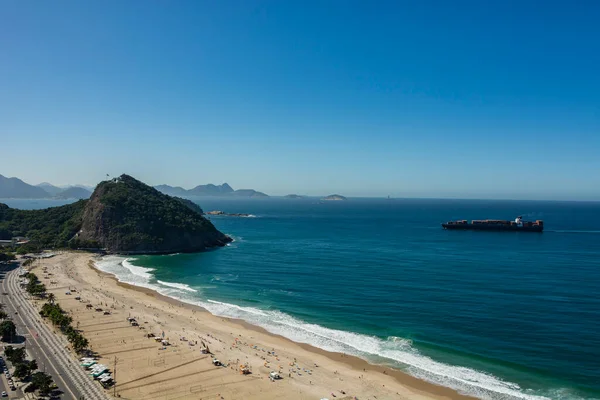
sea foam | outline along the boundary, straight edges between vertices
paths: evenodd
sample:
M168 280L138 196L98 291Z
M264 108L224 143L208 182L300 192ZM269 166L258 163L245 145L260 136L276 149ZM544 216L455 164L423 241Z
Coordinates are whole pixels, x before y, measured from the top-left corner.
M252 307L246 307L209 299L198 299L197 295L192 294L195 290L185 284L160 281L153 281L152 269L133 265L127 257L108 256L95 263L98 269L115 275L119 281L155 290L160 293L188 303L200 306L217 316L241 319L263 328L272 333L286 337L296 342L309 344L328 351L353 355L375 363L402 368L412 375L430 382L452 388L464 393L485 399L511 399L544 400L550 397L526 393L515 383L506 382L490 374L464 367L445 364L434 360L420 353L412 344L411 340L395 337L381 338L345 331L327 328L319 325L305 322L282 312L274 310L264 310ZM221 276L214 276L215 280L221 280Z
M157 280L158 283L164 286L166 286L172 288L178 289L190 292L197 292L197 290L190 287L189 285L181 283L174 283Z
M464 367L450 365L439 362L421 354L412 345L412 341L395 337L385 339L346 331L331 329L315 324L310 324L279 311L264 310L211 300L191 302L206 309L214 315L240 319L261 327L272 333L286 337L296 342L305 343L332 352L339 352L357 356L371 362L382 363L397 367L401 366L412 375L433 383L453 388L461 392L488 399L518 399L537 400L548 399L548 397L524 393L517 384L503 381L489 374Z
M114 275L119 282L121 282L158 291L160 287L152 283L151 280L153 276L151 273L154 269L150 268L140 267L131 264L131 258L129 258L118 256L105 256L95 262L96 269Z
M154 276L149 272L155 271L153 270L155 269L136 266L132 264L129 262L133 259L126 259L122 261L122 265L131 272L134 276L138 276L145 279L150 279Z

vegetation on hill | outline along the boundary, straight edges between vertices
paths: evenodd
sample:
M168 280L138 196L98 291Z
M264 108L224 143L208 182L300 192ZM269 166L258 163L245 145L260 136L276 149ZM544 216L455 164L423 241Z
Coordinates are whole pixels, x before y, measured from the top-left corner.
M0 240L9 240L13 238L12 232L5 228L1 228L0 226ZM6 206L4 204L0 203L0 213L2 212L3 206Z
M197 204L190 200L177 197L173 197L177 200L192 210L202 215L204 214L204 212L201 207Z
M0 231L5 232L2 236L24 236L30 239L30 248L34 249L39 248L44 248L67 247L69 241L78 231L81 225L81 219L86 202L82 200L68 205L38 210L22 210L10 208L6 205L0 203Z
M228 243L231 239L217 230L210 222L202 216L203 210L192 201L166 195L126 174L118 178L100 183L89 200L82 200L68 205L40 210L17 210L0 203L0 235L9 239L16 236L23 236L30 239L30 243L21 247L19 252L39 250L45 248L104 248L116 252L175 252L198 251Z
M192 202L166 195L151 187L127 175L123 175L118 178L100 183L97 187L85 208L81 230L77 239L97 242L103 247L112 251L131 252L175 252L198 251L228 243L231 239L217 230L214 225L200 214L201 209Z

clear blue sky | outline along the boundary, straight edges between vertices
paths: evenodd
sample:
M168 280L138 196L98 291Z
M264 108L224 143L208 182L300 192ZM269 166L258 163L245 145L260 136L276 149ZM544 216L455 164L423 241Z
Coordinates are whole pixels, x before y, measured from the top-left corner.
M334 193L363 196L565 199L600 199L600 2L596 1L363 1L36 1L0 1L0 174L19 177L30 183L96 183L106 175L126 172L150 184L166 183L188 187L204 183L229 183L235 188L253 188L271 194L297 193L319 195Z

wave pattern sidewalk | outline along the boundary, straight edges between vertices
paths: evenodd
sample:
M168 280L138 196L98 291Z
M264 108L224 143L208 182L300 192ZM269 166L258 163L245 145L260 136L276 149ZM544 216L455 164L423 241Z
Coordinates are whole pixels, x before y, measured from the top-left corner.
M62 335L54 334L42 320L37 311L26 298L23 292L19 287L17 280L17 275L15 271L12 271L7 274L7 283L10 291L14 295L13 299L18 302L21 316L29 321L29 326L35 328L39 333L38 341L48 349L54 360L64 371L68 372L67 376L61 375L68 385L70 383L83 395L86 400L105 400L109 398L100 387L95 384L91 379L72 357L66 348L68 344Z

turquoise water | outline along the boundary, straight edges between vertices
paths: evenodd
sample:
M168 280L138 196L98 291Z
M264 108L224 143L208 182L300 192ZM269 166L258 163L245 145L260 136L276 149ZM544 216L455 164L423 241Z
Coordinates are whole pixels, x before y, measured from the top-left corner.
M236 239L229 247L205 253L125 258L108 256L98 266L116 274L122 281L153 288L165 294L204 306L215 314L245 319L276 333L332 351L341 351L400 368L416 376L485 398L501 399L546 397L555 399L600 398L600 203L354 199L344 202L320 202L314 199L292 200L277 199L253 200L200 199L199 204L206 210L253 213L251 218L211 217L216 226ZM528 219L544 219L547 231L542 234L498 232L458 232L441 230L440 223L449 219L513 218L519 214Z

